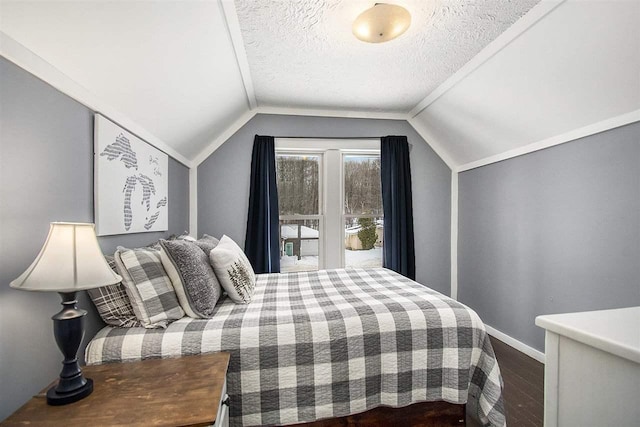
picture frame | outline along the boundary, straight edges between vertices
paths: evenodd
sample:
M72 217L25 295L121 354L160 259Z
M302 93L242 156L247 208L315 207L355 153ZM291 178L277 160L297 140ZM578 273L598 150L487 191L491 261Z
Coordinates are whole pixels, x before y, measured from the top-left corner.
M119 126L96 112L94 119L94 210L97 236L101 236L134 233L164 231L168 230L168 156L164 153Z

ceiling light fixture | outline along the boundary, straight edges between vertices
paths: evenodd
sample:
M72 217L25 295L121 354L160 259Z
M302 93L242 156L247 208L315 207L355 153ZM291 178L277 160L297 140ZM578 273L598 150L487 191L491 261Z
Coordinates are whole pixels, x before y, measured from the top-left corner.
M405 8L397 5L382 3L377 3L372 7L362 12L355 20L352 27L353 34L360 40L372 43L379 43L392 40L404 33L409 27L411 23L411 15Z

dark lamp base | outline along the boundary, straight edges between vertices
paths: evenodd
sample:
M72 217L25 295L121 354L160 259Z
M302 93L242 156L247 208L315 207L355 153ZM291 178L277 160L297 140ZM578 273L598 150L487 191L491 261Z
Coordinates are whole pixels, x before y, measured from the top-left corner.
M93 380L87 378L84 386L73 391L65 393L61 393L56 391L56 386L51 387L47 392L47 404L54 406L59 406L69 404L80 400L88 396L92 393L93 389Z
M77 353L84 335L84 318L88 312L77 308L76 303L75 292L61 293L63 310L53 316L54 335L59 348L64 355L63 366L57 385L47 391L47 404L57 406L72 403L89 396L93 390L93 381L83 377L77 358Z

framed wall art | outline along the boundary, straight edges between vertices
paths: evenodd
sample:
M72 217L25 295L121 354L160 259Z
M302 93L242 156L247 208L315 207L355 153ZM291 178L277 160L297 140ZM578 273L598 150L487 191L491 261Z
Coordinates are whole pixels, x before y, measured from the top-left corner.
M95 114L94 124L94 207L97 236L158 231L166 231L168 227L168 156L99 114Z

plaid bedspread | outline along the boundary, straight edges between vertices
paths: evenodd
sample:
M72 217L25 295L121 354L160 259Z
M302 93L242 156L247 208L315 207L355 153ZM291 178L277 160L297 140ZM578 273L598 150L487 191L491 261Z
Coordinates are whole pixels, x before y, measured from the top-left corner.
M401 407L417 402L441 400L460 404L468 402L472 412L484 425L505 426L500 371L483 324L475 312L458 302L389 270L380 268L327 270L314 272L259 275L253 302L248 305L235 304L228 298L222 298L212 319L193 319L186 317L171 324L165 329L124 328L104 327L86 348L86 364L95 364L225 351L232 353L227 379L230 398L230 421L233 426L289 424L357 413L382 405Z

